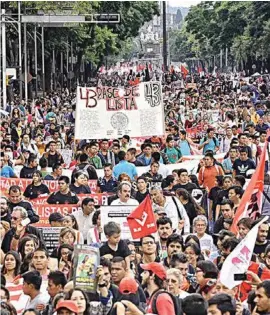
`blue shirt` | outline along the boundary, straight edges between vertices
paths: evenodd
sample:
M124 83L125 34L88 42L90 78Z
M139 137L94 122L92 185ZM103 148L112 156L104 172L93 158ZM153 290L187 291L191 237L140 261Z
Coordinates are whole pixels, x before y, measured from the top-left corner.
M135 165L124 160L125 161L120 161L115 167L114 165L113 172L113 176L117 178L118 179L120 174L125 173L133 180L135 179L134 177L138 175L137 170Z
M233 171L232 164L233 166L231 159L229 158L225 159L224 160L222 163L224 170L228 170L232 172Z
M97 184L99 188L100 186L101 192L101 193L108 192L115 192L117 187L118 183L116 178L112 177L107 181L106 180L104 176L103 178L99 178L98 182Z
M180 140L179 143L179 147L182 154L182 155L186 156L187 155L191 155L191 151L190 146L187 140Z
M148 158L143 154L144 155L142 155L137 159L145 165L143 166L147 166L151 164L151 161L152 157Z
M213 151L215 154L215 148L220 145L218 140L219 139L215 138L215 142L213 139L214 138L212 138L209 143L204 146L203 149L203 153L204 155L206 151ZM207 137L205 140L205 137L201 139L200 144L202 144L209 139Z
M10 166L7 165L5 166L1 169L0 175L3 177L9 178L11 177L15 177L15 174L13 170Z

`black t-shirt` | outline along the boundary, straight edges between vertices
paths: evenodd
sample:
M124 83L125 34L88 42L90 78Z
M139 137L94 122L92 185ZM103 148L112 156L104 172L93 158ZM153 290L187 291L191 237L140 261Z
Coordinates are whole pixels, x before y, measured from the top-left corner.
M42 183L38 186L36 186L32 184L28 185L25 190L24 195L26 198L33 199L38 198L40 195L45 194L49 194L50 192L48 188L45 184Z
M48 167L52 167L55 164L63 164L64 162L64 161L61 155L56 153L56 154L53 155L49 154L48 155L47 159L48 163Z
M198 187L197 188L196 184L188 182L188 183L184 185L180 184L175 184L177 185L173 186L173 191L177 191L176 190L181 188L183 189L186 189L188 192L189 193L191 194L193 189L197 189Z
M73 170L71 178L71 183L74 183L75 181L74 176L76 172L80 171L84 171L88 173L89 179L90 180L97 180L98 178L98 176L95 168L91 165L87 163L80 163L82 164L78 164L74 170Z
M131 251L129 250L128 246L125 241L121 240L120 240L118 244L117 250L116 251L111 248L108 244L108 242L105 242L100 248L100 255L101 257L107 254L111 254L114 257L118 256L124 258L130 255L131 255Z
M220 205L223 200L224 199L228 199L228 190L223 190L223 189L219 191L218 192L216 198L216 205Z
M248 159L245 161L239 160L241 159L236 159L232 167L234 171L235 169L236 175L243 175L245 177L248 170L256 169L256 167L254 161L250 159Z
M148 189L143 195L141 192L137 191L135 198L140 204L146 197L149 193Z
M33 178L33 173L37 171L37 167L32 168L25 166L24 165L20 172L20 178L25 178L30 179L28 178Z
M47 202L47 203L52 204L76 204L79 202L79 198L72 192L71 191L66 194L62 194L59 190L58 192L55 192L48 197Z
M69 187L72 192L76 194L91 194L91 191L89 186L87 186L83 185L78 187L73 184L69 184L71 185Z
M270 243L269 239L265 244L259 244L255 243L254 251L253 252L259 256L263 257L265 252L266 247L270 244Z
M216 186L212 188L209 193L209 199L212 200L212 209L209 209L212 211L213 215L214 218L216 213L217 199L218 194L221 190L221 188L217 186Z
M188 202L188 203L183 205L186 211L190 221L190 225L192 228L193 224L193 222L194 218L197 216L197 213L195 208L192 202Z

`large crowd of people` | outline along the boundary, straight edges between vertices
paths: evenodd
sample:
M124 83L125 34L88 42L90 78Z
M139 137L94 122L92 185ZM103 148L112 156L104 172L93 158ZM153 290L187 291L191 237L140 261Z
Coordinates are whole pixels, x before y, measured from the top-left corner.
M167 73L152 73L152 80L162 81L165 124L165 135L153 135L143 139L131 139L128 135L115 139L88 139L78 140L74 138L76 102L76 91L66 89L49 93L46 97L26 102L15 97L4 109L0 130L1 161L0 166L1 183L13 179L31 180L25 187L12 183L7 190L3 189L0 199L1 219L0 228L1 258L1 312L5 315L93 315L139 315L148 314L169 315L270 314L270 255L269 222L265 221L259 227L252 257L243 279L232 288L225 287L219 276L225 260L260 220L270 213L269 166L270 148L269 142L270 118L270 79L268 74L247 77L246 73L181 75L172 69ZM137 207L150 196L158 232L136 240L122 238L120 225L116 221L101 222L102 205L96 203L95 196L106 196L107 205ZM265 183L260 214L257 218L243 217L237 223L238 233L233 233L231 229L236 211L241 204L246 187L259 164L265 146L267 146L264 165ZM91 245L99 248L99 263L95 271L96 290L91 292L75 283L76 260L75 250L78 245ZM59 240L50 252L44 238L40 215L35 208L35 202L45 199L47 205L74 205L75 211L67 213L48 211L48 225L53 228L60 228ZM126 85L148 79L149 74L130 75L101 74L94 84ZM79 268L88 278L84 260ZM57 182L58 190L52 190L49 182ZM101 241L103 233L107 241ZM89 183L95 183L95 190Z

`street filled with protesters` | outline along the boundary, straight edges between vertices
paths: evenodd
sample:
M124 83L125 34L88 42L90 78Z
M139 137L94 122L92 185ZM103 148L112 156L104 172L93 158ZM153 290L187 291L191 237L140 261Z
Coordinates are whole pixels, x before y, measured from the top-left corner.
M268 73L222 72L215 69L211 74L198 68L189 71L186 66L171 67L169 71L160 71L146 63L138 67L125 65L125 69L102 70L87 86L96 88L104 86L125 89L149 82L159 82L162 90L162 101L164 134L133 137L127 134L114 138L76 138L76 105L78 94L76 87L59 89L32 100L22 100L16 95L1 112L0 142L1 158L0 170L1 192L0 202L1 228L1 312L5 315L139 315L148 314L169 315L270 314L270 242L269 238L270 192L270 77Z

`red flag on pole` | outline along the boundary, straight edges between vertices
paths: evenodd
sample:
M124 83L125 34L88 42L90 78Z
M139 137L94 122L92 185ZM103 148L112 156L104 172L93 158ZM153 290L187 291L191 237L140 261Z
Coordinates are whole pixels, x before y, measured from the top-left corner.
M239 206L235 214L233 222L231 227L231 231L236 234L238 233L238 229L237 224L241 218L245 217L249 217L254 220L258 218L261 214L262 200L262 194L264 187L264 179L265 167L266 153L267 147L269 144L267 140L266 142L261 155L260 160L256 169L256 170L252 176L250 181L243 195ZM270 136L270 131L268 131L268 136Z
M135 210L131 212L127 218L127 220L133 239L137 239L151 234L156 232L157 231L156 222L149 194L144 200Z
M181 69L180 67L181 70L181 74L182 72L184 79L186 77L189 72L188 69L181 64Z

